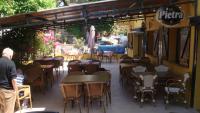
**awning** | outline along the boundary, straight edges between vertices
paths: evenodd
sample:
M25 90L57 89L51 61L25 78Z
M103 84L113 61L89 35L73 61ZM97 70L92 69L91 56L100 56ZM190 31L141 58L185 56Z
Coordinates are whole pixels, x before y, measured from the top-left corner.
M34 12L23 14L14 15L14 16L0 18L0 29L14 28L25 27L32 27L36 28L51 27L55 27L53 28L60 27L65 27L67 24L75 22L83 22L87 23L89 20L102 19L106 19L110 18L115 19L133 18L139 18L136 16L132 16L134 15L147 14L156 12L154 11L161 6L168 4L181 4L194 2L196 0L173 0L177 2L171 2L171 0L105 0L107 1L94 2L75 5L71 6L67 6L53 9L36 12Z

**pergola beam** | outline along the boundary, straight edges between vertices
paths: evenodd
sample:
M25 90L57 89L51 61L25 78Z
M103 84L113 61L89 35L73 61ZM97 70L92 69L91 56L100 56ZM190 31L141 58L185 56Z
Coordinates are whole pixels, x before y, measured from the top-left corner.
M107 18L112 18L121 19L121 17L123 17L127 15L130 16L144 14L155 13L154 10L166 5L165 3L152 5L150 5L144 3L148 0L126 0L130 3L126 5L126 1L122 2L123 1L114 1L114 0L111 2L107 2L109 3L103 2L104 4L98 3L94 4L73 6L60 8L60 9L44 11L27 14L19 16L17 17L20 17L20 21L16 22L14 21L7 24L1 24L1 21L0 24L0 29L14 28L21 27L25 27L38 26L47 24L52 26L60 24L60 23L65 24L76 21L81 21L85 20L86 25L88 20L92 19ZM168 6L169 5L178 5L190 3L195 3L195 0L188 0L180 1L173 3L168 0L165 0L169 2ZM24 18L25 20L22 19Z

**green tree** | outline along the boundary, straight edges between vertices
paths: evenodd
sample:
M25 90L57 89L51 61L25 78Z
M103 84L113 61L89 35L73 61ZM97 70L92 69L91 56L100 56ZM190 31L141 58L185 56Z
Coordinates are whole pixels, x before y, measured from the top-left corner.
M43 10L43 9L52 8L56 7L56 1L54 0L7 0L5 3L5 0L0 0L0 12L1 12L3 16L9 16L21 13L26 13L34 11Z
M97 32L101 33L105 31L109 33L113 31L114 20L108 21L103 21L99 20L98 22L93 23L93 25L94 25Z
M111 33L113 30L114 20L108 20L110 21L102 20L97 20L93 21L90 21L88 24L88 28L90 25L94 25L96 32L103 33L105 31L109 33ZM66 27L66 31L70 34L78 38L85 37L85 33L86 31L84 30L85 24L81 23L73 23L75 24L71 24Z
M1 38L0 39L0 44L1 48L8 47L10 47L14 49L16 53L15 52L16 60L14 61L18 62L25 59L33 58L38 50L46 48L42 39L37 37L38 36L36 30L32 29L24 28L19 28L15 29L11 29ZM26 13L34 11L43 10L43 9L52 8L56 6L56 1L54 0L0 0L0 7L1 17L4 16L10 16L22 13Z
M75 23L77 24L71 24L67 26L66 31L70 34L78 38L83 37L84 37L84 25L80 23Z

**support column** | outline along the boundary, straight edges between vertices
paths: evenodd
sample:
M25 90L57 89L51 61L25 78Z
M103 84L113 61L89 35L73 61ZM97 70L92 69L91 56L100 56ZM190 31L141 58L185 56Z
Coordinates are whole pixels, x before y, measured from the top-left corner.
M197 35L198 40L198 44L197 47L198 45L197 49L198 47L197 54L197 59L196 72L195 87L194 102L194 108L198 110L200 110L200 38L199 40L200 36L200 26L198 26L197 31L198 32ZM197 15L200 16L200 1L198 0L197 1L197 10L196 8L197 12Z

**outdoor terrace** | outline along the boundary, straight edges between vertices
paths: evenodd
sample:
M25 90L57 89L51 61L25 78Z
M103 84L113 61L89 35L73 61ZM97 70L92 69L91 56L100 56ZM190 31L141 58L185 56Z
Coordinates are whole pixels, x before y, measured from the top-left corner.
M102 62L102 67L108 70L110 70L112 76L111 85L112 97L112 101L111 105L106 106L106 113L198 113L198 112L191 108L186 108L180 105L173 104L167 109L165 109L164 104L164 102L162 98L156 98L156 106L154 106L150 103L145 103L142 108L140 107L139 102L135 101L132 96L124 87L122 87L119 81L119 63L115 62L109 63L104 62L103 64ZM32 98L33 96L33 109L31 110L43 110L56 111L60 113L63 113L64 108L63 97L61 93L59 85L60 85L60 81L67 75L67 62L64 63L64 68L65 70L61 77L59 81L54 84L52 88L48 88L45 94L43 94L40 92L31 92L33 93ZM90 108L90 113L103 113L103 109L96 104L92 104L94 105ZM73 109L68 103L67 111L65 112L70 113L78 113L79 111L78 105L75 105ZM81 102L82 113L87 113L86 106L85 108Z

